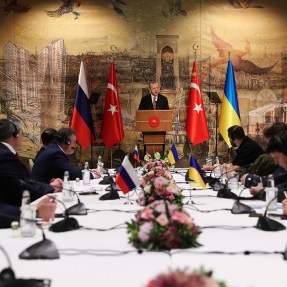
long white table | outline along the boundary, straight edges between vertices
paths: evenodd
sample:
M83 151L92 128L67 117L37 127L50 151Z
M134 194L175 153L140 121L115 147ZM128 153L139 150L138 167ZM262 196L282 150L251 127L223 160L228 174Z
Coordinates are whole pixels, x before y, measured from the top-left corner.
M196 223L203 228L198 240L203 245L199 248L183 250L172 250L170 254L162 252L144 252L139 255L129 242L125 227L109 231L78 230L60 233L54 233L45 229L46 237L55 243L60 253L60 259L54 260L21 260L17 257L23 250L42 239L41 231L39 230L34 238L12 238L10 229L0 230L0 243L9 255L17 278L48 278L52 280L52 287L74 286L129 287L143 287L152 278L161 273L167 273L170 269L185 268L191 271L203 266L207 270L213 270L215 279L226 281L227 286L240 287L255 287L286 286L285 277L287 263L280 254L252 254L248 256L241 254L230 255L220 254L207 254L214 251L228 252L261 251L265 252L284 251L287 243L287 231L267 232L254 228L258 219L252 218L245 214L241 215L234 215L229 211L220 211L205 213L194 210L194 206L201 210L212 210L232 207L234 200L218 198L215 191L209 189L205 190L191 190L192 198L195 204L186 208ZM99 195L83 195L79 197L90 210L88 216L74 216L83 227L107 229L126 222L134 218L135 213L120 212L112 210L135 211L142 208L135 203L131 205L125 204L126 199L107 201L98 201ZM0 252L0 271L8 266L4 255ZM130 252L124 255L104 256L103 252ZM245 201L244 203L265 207L265 203L258 201ZM183 175L176 173L175 177L177 181L184 181ZM208 226L222 226L226 228L204 228ZM184 189L184 194L188 197L189 191ZM187 184L181 185L187 189L191 186ZM275 219L286 225L287 221ZM96 179L92 184L98 187ZM251 228L236 229L240 226ZM63 210L62 206L58 205L58 210ZM105 193L104 189L99 191L101 194ZM229 230L232 226L236 230ZM137 198L136 193L132 198ZM55 222L62 219L56 218ZM185 202L190 198L186 197Z

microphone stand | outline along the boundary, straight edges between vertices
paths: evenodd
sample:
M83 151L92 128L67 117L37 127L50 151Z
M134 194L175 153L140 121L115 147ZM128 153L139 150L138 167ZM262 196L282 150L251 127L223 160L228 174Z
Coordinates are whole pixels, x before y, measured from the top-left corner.
M43 227L40 227L42 232L43 239L39 242L32 245L23 251L19 254L19 258L28 260L35 259L58 259L60 258L59 253L56 246L51 240L47 239L46 240L45 234L42 228Z
M65 218L62 220L55 223L49 227L49 230L53 232L64 232L69 231L76 230L80 228L80 226L78 222L75 218L69 217L69 214L67 213L67 209L64 203L61 201L55 198L48 195L47 196L49 197L63 205L64 209L65 209L64 216Z
M244 204L239 201L240 199L240 197L244 189L244 186L241 186L242 190L240 192L237 199L234 203L232 208L231 211L232 214L243 214L248 213L248 214L252 212L254 210L249 206Z
M266 231L278 231L285 230L286 228L284 225L272 219L267 217L268 208L273 201L277 199L277 195L273 198L272 198L266 207L266 208L265 212L263 216L261 215L258 219L258 221L255 227L261 230Z
M29 260L34 259L59 259L59 254L56 246L51 240L47 239L46 239L44 231L42 227L43 226L37 226L41 229L43 238L41 241L34 244L29 247L20 253L19 258L21 259L25 259ZM19 218L15 216L5 214L0 212L0 216L5 218L19 220ZM27 218L21 218L23 219L31 222L31 221L36 223L36 220L32 220ZM0 245L0 248L3 252L3 250ZM1 283L0 281L0 285L2 286Z

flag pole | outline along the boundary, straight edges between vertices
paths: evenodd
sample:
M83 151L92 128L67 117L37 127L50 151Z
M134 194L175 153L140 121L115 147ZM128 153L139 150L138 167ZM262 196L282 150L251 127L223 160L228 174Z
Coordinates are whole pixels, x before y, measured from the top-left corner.
M112 161L113 163L112 154L112 146L111 148L111 157L110 155L111 163L111 170L112 168Z

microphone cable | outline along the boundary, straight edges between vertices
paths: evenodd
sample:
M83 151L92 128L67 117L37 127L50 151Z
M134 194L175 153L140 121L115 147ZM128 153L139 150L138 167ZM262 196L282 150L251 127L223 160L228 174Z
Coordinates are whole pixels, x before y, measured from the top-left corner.
M119 224L114 226L106 229L100 228L93 228L81 226L80 225L80 229L85 230L98 231L102 232L103 231L109 231L118 229L122 229L126 228L125 225L127 224L123 223L121 223Z
M204 213L207 213L221 211L231 211L231 209L225 208L220 209L208 210L202 210L198 209L195 205L184 205L186 209L188 209Z

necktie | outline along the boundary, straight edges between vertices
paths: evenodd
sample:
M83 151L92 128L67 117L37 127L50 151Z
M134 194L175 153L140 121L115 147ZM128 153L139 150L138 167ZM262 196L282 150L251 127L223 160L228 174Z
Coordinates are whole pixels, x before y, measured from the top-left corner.
M154 95L153 100L153 109L156 110L156 97Z

